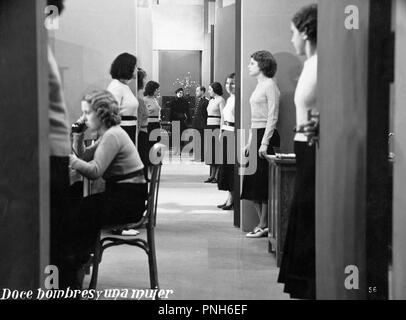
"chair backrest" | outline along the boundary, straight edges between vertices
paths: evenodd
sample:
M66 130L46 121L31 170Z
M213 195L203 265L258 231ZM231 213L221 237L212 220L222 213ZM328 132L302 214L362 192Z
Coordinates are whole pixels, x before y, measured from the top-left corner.
M158 197L160 181L161 174L162 162L152 165L152 171L151 175L149 192L148 199L147 212L148 222L151 227L155 226L156 222L156 215L157 211ZM160 144L155 144L153 147L155 153L160 156L163 151L164 145Z

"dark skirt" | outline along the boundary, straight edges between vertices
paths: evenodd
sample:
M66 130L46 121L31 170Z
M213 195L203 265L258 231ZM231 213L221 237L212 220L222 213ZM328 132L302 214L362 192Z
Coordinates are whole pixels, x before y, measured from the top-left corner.
M215 130L219 130L216 132L220 133L220 126L218 125L208 125L206 130L211 130L212 134L214 135L210 138L206 139L206 134L204 135L205 147L205 163L208 165L217 165L221 164L220 156L220 152L219 135L215 135L214 132ZM211 156L208 152L208 150L211 150Z
M295 186L288 226L281 265L278 282L285 284L285 292L290 294L291 298L298 299L316 299L315 270L315 165L315 148L309 146L304 142L295 142L295 149L297 164Z
M147 184L119 183L107 183L105 192L93 195L83 198L83 183L79 182L71 187L71 202L75 204L76 210L72 210L68 223L65 230L70 236L70 251L79 257L86 257L92 252L99 231L103 226L133 223L138 222L142 217L146 209L147 191Z
M153 123L148 123L148 154L151 149L155 144L160 142L161 140L160 136L157 140L158 141L151 141L151 137L150 135L152 131L156 129L160 129L161 127L161 123L159 122L151 122ZM148 157L148 163L149 165L153 164L149 161L149 155Z
M65 230L66 220L70 212L70 202L69 193L70 189L69 172L69 157L59 157L51 156L50 159L50 260L51 264L59 266L61 259L66 253L64 250L64 243L66 240L66 235Z
M140 131L138 135L138 150L142 163L143 161L144 167L144 174L146 178L148 178L148 174L149 154L149 148L148 133L143 131Z
M258 148L254 149L254 142L250 151L249 150L251 157L254 152L256 155L257 163L257 167L256 172L252 175L245 175L243 178L243 186L242 190L241 199L259 202L263 202L268 200L268 187L269 177L268 173L269 169L269 164L267 160L259 157L258 152L262 142L263 137L265 132L265 128L261 129L251 129L256 132L257 138L257 147ZM276 129L270 141L267 152L270 155L275 155L273 147L280 147L280 138L279 134Z
M135 145L136 145L136 138L137 126L121 126L121 127L129 136Z
M194 150L195 160L197 161L204 162L205 152L204 130L204 129L195 129L196 131L196 133L199 137L199 139L197 138L194 139L195 142L194 147L195 148ZM196 143L198 140L200 143L201 144ZM199 148L199 153L198 151Z
M219 168L218 177L218 189L222 191L230 191L230 192L234 190L234 171L235 165L232 163L235 163L235 133L231 131L223 131L222 145L223 155L223 161ZM228 147L230 148L228 153Z

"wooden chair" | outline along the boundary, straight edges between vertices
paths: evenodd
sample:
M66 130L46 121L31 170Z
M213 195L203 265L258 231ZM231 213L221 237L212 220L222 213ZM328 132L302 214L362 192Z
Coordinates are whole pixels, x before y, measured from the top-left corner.
M132 228L139 228L146 227L147 238L146 240L138 237L134 237L110 236L101 238L101 231L114 228L123 228L128 225L114 226L109 226L103 227L99 234L98 240L95 246L95 250L93 258L91 279L89 289L96 289L97 283L99 265L101 262L103 253L107 248L122 245L129 245L138 247L144 250L148 257L150 281L151 289L155 289L159 290L157 266L155 246L155 236L154 232L156 224L157 203L161 172L162 163L153 166L149 190L147 209L141 220L135 224L131 224ZM156 148L163 148L157 144L153 147Z

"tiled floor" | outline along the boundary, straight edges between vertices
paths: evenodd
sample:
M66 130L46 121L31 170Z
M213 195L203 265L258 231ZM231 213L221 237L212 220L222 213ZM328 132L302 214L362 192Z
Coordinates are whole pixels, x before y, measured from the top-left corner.
M187 159L167 159L163 167L157 219L156 238L159 282L162 289L171 289L175 292L169 299L214 300L222 299L239 300L267 300L286 299L290 297L283 293L283 287L276 283L278 272L274 256L267 253L267 239L247 239L241 231L233 226L232 212L225 212L217 209L216 205L224 202L227 194L218 191L216 185L208 185L203 183L208 173L208 167L203 164L192 163ZM149 287L147 256L138 248L121 246L106 251L100 269L98 289L115 288L129 288L140 289ZM141 230L141 236L145 236L145 230Z

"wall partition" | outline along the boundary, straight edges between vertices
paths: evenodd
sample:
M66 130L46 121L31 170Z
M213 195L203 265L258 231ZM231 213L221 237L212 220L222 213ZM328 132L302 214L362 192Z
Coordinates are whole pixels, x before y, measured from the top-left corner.
M406 95L406 64L405 60L406 54L406 1L402 0L395 0L396 14L395 22L396 26L395 77L395 93L394 122L395 135L394 144L395 159L394 170L394 177L393 214L394 216L393 225L393 295L394 299L402 300L406 299L406 273L405 269L406 263L406 227L406 200L404 194L406 187L406 138L406 111L405 107Z
M34 290L44 288L45 266L49 264L49 151L48 136L49 126L47 32L44 26L45 16L44 12L46 1L5 0L0 2L0 64L0 136L0 216L0 289Z

